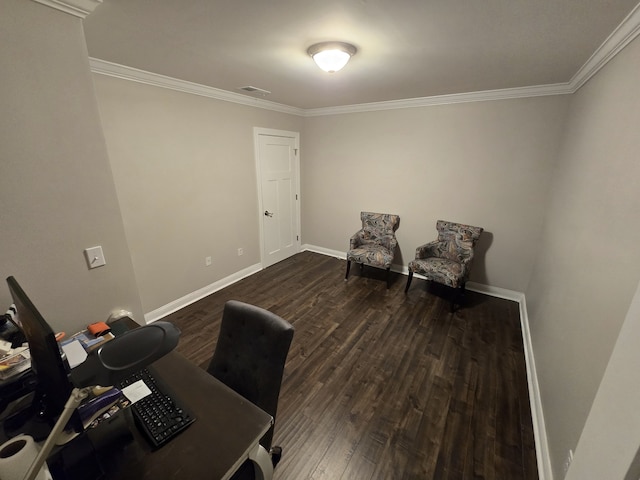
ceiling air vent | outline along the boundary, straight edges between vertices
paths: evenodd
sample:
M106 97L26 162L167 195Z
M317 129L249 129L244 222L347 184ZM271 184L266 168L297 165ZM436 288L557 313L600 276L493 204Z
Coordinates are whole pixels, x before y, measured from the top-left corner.
M250 93L255 93L264 96L268 95L272 92L257 87L251 86L243 86L238 89L243 90Z

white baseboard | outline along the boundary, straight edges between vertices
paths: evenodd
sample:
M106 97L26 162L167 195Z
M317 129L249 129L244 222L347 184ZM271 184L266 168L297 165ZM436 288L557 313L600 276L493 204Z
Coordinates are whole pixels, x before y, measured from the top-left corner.
M346 251L339 251L316 246L307 244L301 244L301 251L309 251L326 255L334 257L345 260L346 258Z
M495 287L474 282L469 282L465 285L468 290L495 297L517 302L519 306L523 343L527 373L531 413L536 446L536 452L539 480L553 480L544 418L533 350L531 340L525 295L521 292ZM301 246L303 251L310 251L346 260L346 252L332 250L312 245L306 244ZM393 265L391 270L408 276L408 266ZM416 273L415 278L425 278Z
M309 251L322 254L344 260L346 260L346 251L339 251L316 246L307 244L303 244L301 247L301 251ZM404 274L408 274L407 268L401 265L397 265L393 264L391 268L391 271Z
M467 289L476 292L517 302L519 306L524 351L526 363L527 375L532 421L536 445L536 451L539 480L553 480L548 444L540 393L530 332L526 301L524 293L489 286L472 282L467 282Z
M548 446L548 442L540 391L537 375L533 348L531 340L525 295L522 292L520 301L518 300L520 311L524 349L526 364L532 420L535 439L539 480L553 480L553 474Z
M237 282L242 279L262 270L262 264L255 264L234 274L224 278L180 298L150 312L144 314L145 323L148 324L158 320L205 297L230 285Z
M545 425L538 380L535 366L535 362L531 340L525 297L524 293L468 281L466 286L468 290L495 297L517 302L519 306L530 401L532 420L536 446L536 451L539 480L553 480ZM238 281L262 270L262 264L255 264L243 270L200 289L153 311L145 314L145 323L151 323ZM338 251L312 245L305 244L301 246L301 251L309 251L345 260L347 251ZM408 271L407 267L402 265L392 265L391 271L407 275ZM422 278L419 274L415 278Z

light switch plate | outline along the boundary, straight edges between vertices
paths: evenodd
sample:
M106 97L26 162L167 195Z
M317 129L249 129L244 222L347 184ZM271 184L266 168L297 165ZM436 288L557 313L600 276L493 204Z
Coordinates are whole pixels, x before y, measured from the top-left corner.
M88 248L84 250L86 259L89 269L97 268L106 264L106 261L101 246L97 246L95 247Z

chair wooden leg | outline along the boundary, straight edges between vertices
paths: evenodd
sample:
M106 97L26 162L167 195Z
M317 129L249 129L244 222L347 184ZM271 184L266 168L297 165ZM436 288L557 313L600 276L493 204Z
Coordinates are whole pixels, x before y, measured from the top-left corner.
M412 281L413 275L413 271L409 270L408 278L407 281L405 289L405 294L407 293Z
M390 268L391 267L387 268L386 279L387 285L387 289L391 288L390 287Z
M460 287L459 293L460 299L459 305L461 306L463 301L464 301L466 289L465 291L465 283L462 283ZM452 296L451 303L451 312L453 313L455 310L455 302L457 291L454 291Z
M279 446L272 446L269 452L274 470L275 468L281 459L282 455L282 448Z
M349 280L348 279L349 273L350 271L351 261L347 260L347 266L346 270L345 281Z

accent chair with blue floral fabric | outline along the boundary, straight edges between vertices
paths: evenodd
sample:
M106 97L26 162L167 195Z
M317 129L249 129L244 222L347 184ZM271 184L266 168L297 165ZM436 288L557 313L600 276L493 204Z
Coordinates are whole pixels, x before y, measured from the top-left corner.
M409 275L405 289L405 294L409 289L414 273L424 276L428 280L448 286L455 289L460 288L464 294L465 285L469 275L474 254L474 248L484 228L446 221L438 220L436 226L438 233L438 239L417 248L415 259L408 264ZM455 306L452 299L452 311Z
M366 265L387 269L387 289L390 284L390 270L397 246L397 240L394 234L399 225L400 218L398 215L366 212L361 212L362 229L355 233L350 239L350 248L346 255L347 266L345 282L348 278L352 260L362 266Z

